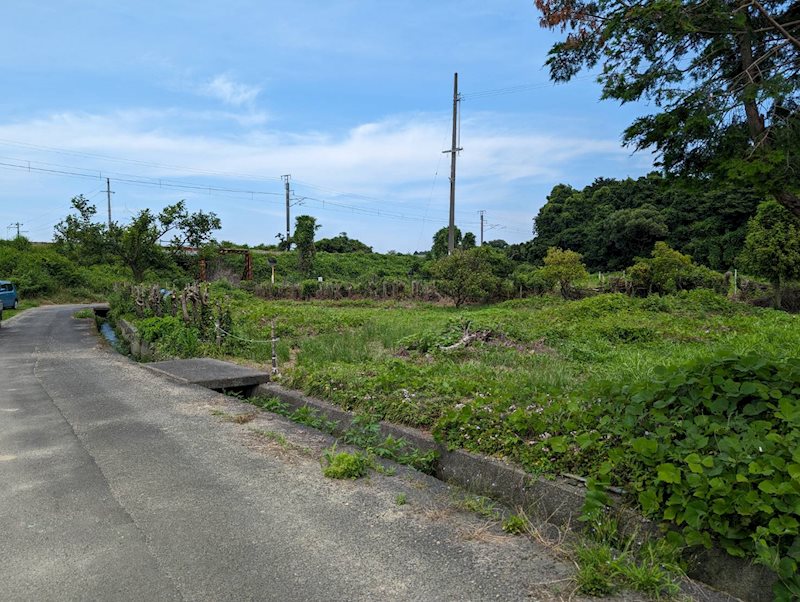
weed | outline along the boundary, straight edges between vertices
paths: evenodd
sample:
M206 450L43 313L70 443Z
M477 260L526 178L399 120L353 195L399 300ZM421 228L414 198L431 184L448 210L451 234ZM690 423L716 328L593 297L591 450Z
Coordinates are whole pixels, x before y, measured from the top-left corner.
M619 571L618 560L609 546L602 544L595 544L590 546L581 547L576 552L576 562L578 566L576 581L580 591L586 595L605 596L614 593L619 586Z
M273 431L258 429L251 429L252 432L260 436L273 441L278 444L282 447L286 448L292 445L288 440L284 434Z
M435 449L424 453L414 447L403 438L395 438L391 436L381 437L380 423L373 417L368 415L358 415L353 419L350 429L345 433L343 438L346 443L364 448L370 454L412 467L428 474L432 474L437 456Z
M617 521L598 517L599 513L595 512L587 538L577 542L572 551L573 559L578 567L576 581L581 592L590 595L607 595L624 588L641 592L653 598L671 597L679 593L678 578L685 573L679 559L680 549L665 539L650 539L640 542L638 532L625 537L620 536Z
M72 317L76 319L93 319L95 316L93 309L85 308L74 313Z
M356 479L365 476L373 463L371 459L365 455L361 453L336 452L335 446L325 452L324 459L327 463L323 470L324 477L335 479Z
M499 520L501 516L499 511L494 502L490 498L478 495L470 495L463 498L458 505L465 510L475 513L485 518L495 521Z
M407 503L407 494L405 493L398 493L395 498L395 501L396 505L400 506L408 504Z
M266 396L253 396L255 397L246 398L245 401L267 411L284 416L289 416L289 406L276 397Z
M330 434L334 433L338 426L338 422L329 420L324 417L317 411L304 405L288 416L293 421Z
M507 533L514 535L519 535L528 532L528 521L520 515L512 514L502 521L502 530Z

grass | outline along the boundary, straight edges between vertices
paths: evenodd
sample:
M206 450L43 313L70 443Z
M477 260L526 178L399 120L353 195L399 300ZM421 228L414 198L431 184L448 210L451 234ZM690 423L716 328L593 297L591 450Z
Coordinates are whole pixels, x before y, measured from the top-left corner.
M327 464L323 469L323 475L328 478L335 479L357 479L365 476L374 464L373 460L365 454L358 452L353 453L343 452L336 452L335 446L325 452L324 459Z
M800 333L797 316L733 303L704 291L661 298L633 299L618 295L603 295L571 303L550 297L516 300L489 307L473 307L459 310L427 304L401 304L394 302L265 302L237 290L230 293L238 332L243 338L268 339L270 320L275 319L282 384L325 398L344 407L415 426L431 429L446 410L466 401L487 399L495 403L524 405L541 396L562 397L588 397L598 384L607 381L623 382L646 377L660 364L682 361L720 349L800 355ZM467 330L490 330L496 338L447 351L441 349L457 342ZM236 353L251 360L268 362L268 345L250 344Z

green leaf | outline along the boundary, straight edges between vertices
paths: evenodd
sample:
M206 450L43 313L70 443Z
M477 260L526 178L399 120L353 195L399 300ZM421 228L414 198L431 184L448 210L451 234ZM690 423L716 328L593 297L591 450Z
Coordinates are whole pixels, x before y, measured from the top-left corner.
M681 471L673 463L666 463L658 465L657 469L657 480L667 483L672 483L677 484L681 482Z
M758 489L768 494L772 494L777 493L778 489L773 483L772 481L766 480L758 484Z
M658 451L658 444L655 440L642 437L634 439L631 443L634 451L639 454L649 457L651 457Z
M647 514L651 514L657 511L660 505L658 497L653 489L647 489L639 494L638 499L644 513Z

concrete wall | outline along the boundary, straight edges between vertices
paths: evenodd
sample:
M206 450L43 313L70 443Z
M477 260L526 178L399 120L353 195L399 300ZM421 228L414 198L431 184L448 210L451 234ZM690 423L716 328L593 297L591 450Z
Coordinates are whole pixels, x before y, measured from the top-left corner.
M137 329L131 324L123 319L118 319L115 325L117 330L122 338L129 344L131 354L135 359L143 361L149 361L155 359L156 354L149 343L143 340Z

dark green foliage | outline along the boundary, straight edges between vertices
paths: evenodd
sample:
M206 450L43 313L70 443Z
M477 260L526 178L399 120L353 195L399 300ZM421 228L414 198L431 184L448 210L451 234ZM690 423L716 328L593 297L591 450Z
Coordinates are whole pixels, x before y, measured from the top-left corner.
M69 215L55 227L54 239L60 251L74 260L86 265L99 265L117 263L129 268L136 283L145 280L148 270L167 270L177 267L174 260L183 246L199 247L211 241L211 231L220 228L220 219L213 213L198 212L189 214L184 200L166 207L156 215L148 209L141 210L128 225L96 223L92 221L97 211L83 196L72 198L71 205L77 215ZM168 253L157 242L171 232L172 236Z
M79 264L63 254L54 245L44 244L33 244L22 238L11 241L0 241L0 279L8 279L15 282L22 298L81 299L87 300L103 298L111 289L114 281L122 277L121 270L112 266L87 266Z
M157 345L159 355L167 357L195 357L200 355L201 343L200 331L196 328L186 325L182 319L170 316L152 317L141 320L137 324L140 334L144 340Z
M461 248L464 250L468 250L476 246L476 238L474 233L470 232L466 232L463 237L461 244Z
M745 247L742 254L743 263L755 274L769 280L773 286L775 307L781 308L782 303L782 293L786 281L792 279L800 279L800 218L796 217L774 200L760 204L757 212L748 225Z
M640 150L654 150L660 162L669 172L722 177L774 196L789 210L800 217L798 190L800 123L800 10L795 2L780 0L740 3L723 0L676 2L645 0L632 5L624 0L536 0L543 26L565 32L565 38L552 47L547 61L553 81L568 81L584 69L600 68L597 78L603 87L602 97L623 102L646 101L656 112L636 119L625 131L624 141Z
M466 302L487 301L502 295L502 279L500 275L507 275L511 267L509 260L504 255L488 247L477 247L467 251L455 250L452 255L442 257L433 264L431 271L436 279L437 287L442 293L452 298L456 308Z
M316 250L321 252L338 253L372 253L372 248L358 240L349 238L346 232L342 232L338 236L328 239L321 239L315 243Z
M315 232L320 226L316 224L316 219L307 215L301 215L296 218L295 231L291 241L296 245L297 253L297 268L301 274L307 276L311 274L316 249L314 241Z
M430 253L430 257L435 260L444 257L448 255L449 227L443 227L434 234L433 239L433 244ZM462 234L457 225L454 229L454 248L460 248L462 240Z
M632 491L645 513L678 526L687 545L707 545L716 540L732 555L754 557L776 570L794 596L800 593L800 578L797 571L800 555L800 359L776 359L753 354L742 356L724 354L671 368L661 368L647 381L614 388L607 394L608 405L594 411L593 427L568 442L568 447L577 443L586 455L601 455L609 459L598 467L600 477L617 482Z
M97 212L96 206L89 204L89 200L81 195L70 200L76 215L69 215L54 227L54 241L61 252L74 261L86 265L97 263L99 258L103 258L110 250L109 240L107 234L107 225L93 221Z
M697 261L714 269L726 270L732 266L743 244L747 221L753 214L762 197L747 189L717 181L707 182L685 178L663 178L655 173L635 180L630 179L619 181L600 178L580 191L565 185L555 186L535 219L536 236L530 243L510 249L516 258L531 261L542 261L548 247L568 248L582 254L585 262L592 269L604 271L620 270L632 264L636 257L647 256L656 241L666 241L671 247L691 255Z
M528 264L521 264L515 270L512 276L515 291L520 291L525 294L540 295L553 290L553 281L543 272L541 268L536 268Z

